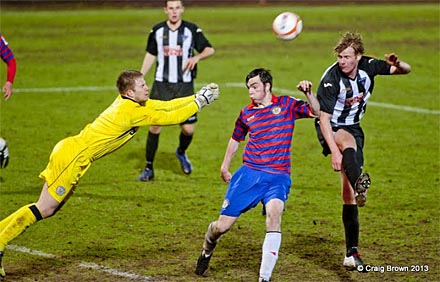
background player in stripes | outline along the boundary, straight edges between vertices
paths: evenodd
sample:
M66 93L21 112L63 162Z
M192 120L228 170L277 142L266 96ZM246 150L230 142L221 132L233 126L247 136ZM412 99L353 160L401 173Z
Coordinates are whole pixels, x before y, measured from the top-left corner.
M164 10L168 17L167 21L156 24L150 32L148 39L146 50L147 51L141 68L141 72L146 75L157 58L155 75L151 95L151 99L168 100L175 98L188 96L194 94L194 87L193 82L197 74L197 63L201 60L213 55L215 51L201 30L196 24L182 20L182 15L184 11L183 1L170 0L165 2ZM182 170L186 175L192 173L192 165L186 154L186 151L192 140L195 128L194 124L197 120L196 114L180 124L181 128L181 132L179 138L179 145L175 152L176 156L180 162ZM154 177L154 173L153 162L158 148L159 138L162 126L154 125L149 128L146 144L146 166L138 179L140 181L151 181ZM194 54L196 50L199 54Z
M0 56L2 60L6 63L7 67L7 78L5 83L2 88L2 90L4 93L4 100L8 100L13 93L13 85L16 73L16 61L12 50L9 48L8 43L0 33Z
M0 277L5 277L5 272L2 266L2 258L6 245L22 233L27 228L38 221L55 215L73 193L80 179L86 172L93 162L117 150L133 138L139 127L154 124L168 125L177 124L181 122L218 98L219 94L218 86L212 83L200 90L196 95L168 101L149 100L149 89L144 80L143 74L138 71L123 71L119 76L116 84L120 94L111 105L77 135L66 138L57 143L52 152L46 169L39 174L44 183L38 202L23 206L0 222Z
M269 281L276 262L281 241L281 218L291 185L290 173L291 169L291 144L296 119L317 117L319 113L319 103L311 91L312 84L308 81L301 81L297 86L307 97L309 103L289 96L275 96L272 92L272 77L269 71L264 69L255 69L246 76L246 84L251 103L242 109L236 121L234 130L227 147L221 169L221 176L224 181L229 183L218 221L211 222L206 233L202 252L198 260L195 273L202 276L208 268L210 259L219 238L231 228L241 214L255 207L260 201L264 205L266 216L266 235L263 245L263 251L259 276L259 281ZM243 154L243 165L231 176L229 169L230 164L238 149L240 142L245 140L247 134L248 138Z
M379 75L408 74L412 68L406 63L400 60L395 53L385 55L385 61L365 56L363 43L361 35L357 33L347 32L342 36L334 49L338 60L324 72L317 93L321 111L320 117L317 124L318 137L322 146L324 155L331 154L331 162L334 171L340 172L341 178L343 208L342 217L345 230L346 252L343 265L352 271L363 264L358 251L359 229L358 206L362 207L365 203L367 190L370 184L370 176L362 171L364 160L363 154L364 140L364 133L359 123L365 112L367 103L372 93L374 85L374 76Z
M7 73L6 81L2 88L3 96L5 100L8 100L13 93L13 85L16 73L16 62L14 54L4 37L0 33L0 56L2 60L6 63L7 67L6 71ZM4 168L8 165L9 161L9 152L6 144L4 148L0 153L0 168Z

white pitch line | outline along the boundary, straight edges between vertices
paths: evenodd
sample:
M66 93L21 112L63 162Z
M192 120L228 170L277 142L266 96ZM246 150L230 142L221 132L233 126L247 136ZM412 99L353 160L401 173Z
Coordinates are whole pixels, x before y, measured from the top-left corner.
M7 248L12 250L30 254L33 255L34 255L47 258L51 258L56 259L57 257L56 255L45 253L37 250L33 250L22 246L12 245L8 245Z
M90 263L82 262L78 265L85 268L88 268L108 273L115 276L123 277L138 281L154 281L152 277L142 276L137 274L125 272L122 272L111 268L105 267L94 263Z
M14 89L14 92L19 93L39 93L46 92L44 93L63 92L73 92L96 91L105 91L116 90L116 87L106 86L78 86L76 87L66 87L44 88L22 88ZM377 107L392 109L417 113L429 114L436 115L440 115L440 110L432 110L421 108L413 107L402 105L396 105L371 101L367 103L369 105ZM303 93L296 91L292 91L287 89L279 88L274 87L273 90L283 94L292 95L299 95ZM245 88L245 83L231 82L229 83L224 83L225 87ZM201 83L196 83L196 87L206 85Z
M37 93L44 92L48 93L59 92L73 92L94 91L98 91L115 90L116 92L116 85L115 87L105 86L79 86L77 87L65 87L43 88L24 88L14 89L14 92L19 93Z
M91 269L110 274L115 276L122 277L130 279L134 281L154 281L153 277L148 276L144 276L133 273L121 271L107 267L99 265L95 263L83 262L79 262L78 265L79 267ZM7 248L12 250L21 252L37 256L54 259L61 259L57 256L52 254L41 252L43 251L33 250L22 246L12 245L8 245Z
M424 113L428 114L439 115L440 113L440 111L436 110L432 110L420 108L413 107L400 105L389 104L385 103L381 103L373 101L371 101L367 104L370 105L385 108L400 110L418 113Z

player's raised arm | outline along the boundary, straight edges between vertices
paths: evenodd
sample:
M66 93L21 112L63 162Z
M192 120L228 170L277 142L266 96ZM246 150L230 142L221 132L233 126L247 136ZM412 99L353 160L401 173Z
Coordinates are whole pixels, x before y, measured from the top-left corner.
M319 117L320 113L320 106L318 101L316 97L313 93L312 89L313 83L307 80L303 80L298 83L297 88L297 89L305 94L308 100L311 110L312 113L314 117Z
M390 72L390 74L407 74L411 71L411 67L408 63L401 61L395 53L390 53L392 54L385 54L385 58L388 64L391 65Z

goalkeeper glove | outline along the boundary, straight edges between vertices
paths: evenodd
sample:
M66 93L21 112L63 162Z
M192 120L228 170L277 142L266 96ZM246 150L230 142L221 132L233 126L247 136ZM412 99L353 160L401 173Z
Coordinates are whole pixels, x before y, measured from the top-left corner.
M220 92L219 91L219 86L215 83L211 83L206 86L206 87L212 91L214 97L214 101L215 100L219 99Z
M219 89L218 85L214 83L211 83L203 87L196 93L195 97L195 101L200 109L207 105L211 104L213 101L218 99L219 97Z
M8 148L6 144L5 147L0 152L0 168L6 168L9 162Z

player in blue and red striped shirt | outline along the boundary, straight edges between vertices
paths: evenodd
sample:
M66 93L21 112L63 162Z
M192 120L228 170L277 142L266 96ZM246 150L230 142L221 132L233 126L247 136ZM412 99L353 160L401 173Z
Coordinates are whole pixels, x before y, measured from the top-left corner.
M230 230L240 215L253 208L260 202L263 204L267 218L266 223L266 236L264 241L259 281L269 281L271 275L276 262L281 241L281 218L291 185L290 173L291 167L291 144L296 119L317 117L320 112L319 104L311 89L312 85L309 81L301 81L296 87L307 96L308 102L288 96L275 96L272 92L272 77L269 71L264 69L256 69L247 74L246 83L251 103L242 109L236 121L234 131L227 147L221 170L221 178L229 184L218 220L211 223L206 234L202 252L197 262L196 274L203 275L208 268L211 255L220 236ZM230 164L238 149L240 142L245 140L248 135L248 140L243 153L243 164L232 176L229 170Z
M0 56L3 61L7 64L7 78L6 82L2 88L2 90L4 93L4 99L7 100L9 99L13 92L13 88L12 87L14 80L16 72L16 61L13 53L11 49L9 48L8 43L0 33Z
M2 60L6 63L7 67L7 78L5 83L2 88L2 92L4 93L4 99L7 100L9 99L13 92L13 84L16 72L16 61L13 53L11 49L9 48L8 43L0 33L0 56ZM0 152L0 169L4 168L8 165L9 161L9 155L7 146Z

